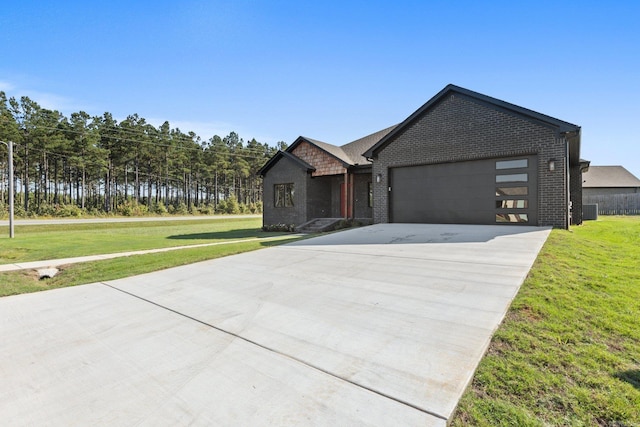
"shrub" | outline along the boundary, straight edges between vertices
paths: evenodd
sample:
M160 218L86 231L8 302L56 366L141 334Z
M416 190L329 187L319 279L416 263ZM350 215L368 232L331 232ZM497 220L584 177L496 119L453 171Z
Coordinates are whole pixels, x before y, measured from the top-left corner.
M67 205L61 204L63 205L56 205L54 211L54 216L59 217L82 217L85 212L78 205L72 204Z
M225 200L220 200L216 206L215 209L215 213L218 214L222 214L226 213L226 204Z
M178 203L169 205L168 213L174 215L185 215L189 213L189 211L185 203L181 202Z
M147 206L138 203L134 201L125 201L117 206L116 211L117 214L125 216L142 216L148 213L148 209Z
M160 203L153 202L150 209L150 212L155 214L162 215L167 214L168 212L167 208L165 207L164 203L160 202Z
M266 232L294 232L295 230L295 225L293 224L273 224L269 225L263 225L262 230Z
M227 199L225 213L230 214L237 214L241 213L240 206L235 196L232 196Z
M214 206L207 204L208 205L201 206L199 209L199 213L203 215L212 215L215 213L215 209Z

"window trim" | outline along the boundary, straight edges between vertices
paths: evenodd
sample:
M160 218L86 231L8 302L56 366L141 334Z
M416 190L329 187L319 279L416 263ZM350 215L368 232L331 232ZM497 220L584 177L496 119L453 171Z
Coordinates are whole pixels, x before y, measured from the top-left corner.
M517 169L527 169L529 166L528 158L519 159L499 160L496 161L495 170Z
M519 182L517 183L523 182L527 183L529 180L528 173L524 173L506 174L496 174L496 183L514 183Z
M290 208L295 206L294 201L294 183L279 183L274 185L274 208Z

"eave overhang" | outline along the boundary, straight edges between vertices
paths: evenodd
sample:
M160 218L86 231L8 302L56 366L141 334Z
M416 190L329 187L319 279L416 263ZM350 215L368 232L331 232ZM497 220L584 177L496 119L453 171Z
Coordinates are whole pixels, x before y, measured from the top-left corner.
M279 151L273 156L272 156L258 172L257 174L262 177L264 177L270 168L271 169L280 159L285 158L291 160L294 164L307 172L311 172L316 171L314 167L303 160L286 151Z

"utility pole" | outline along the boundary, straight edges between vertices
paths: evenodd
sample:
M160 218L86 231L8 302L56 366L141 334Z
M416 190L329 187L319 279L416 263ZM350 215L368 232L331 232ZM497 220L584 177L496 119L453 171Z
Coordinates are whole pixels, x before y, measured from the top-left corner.
M9 237L14 239L14 183L13 160L13 141L6 142L0 141L0 143L6 145L8 149L8 156L9 194Z

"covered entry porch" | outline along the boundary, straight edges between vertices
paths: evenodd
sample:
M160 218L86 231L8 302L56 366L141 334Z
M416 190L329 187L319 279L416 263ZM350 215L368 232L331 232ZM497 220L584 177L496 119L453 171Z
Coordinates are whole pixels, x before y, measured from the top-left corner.
M309 178L307 189L307 223L317 222L329 225L329 221L315 221L320 219L351 220L356 220L366 223L372 222L372 207L371 176L370 169L366 171L346 171L342 174L315 176Z

